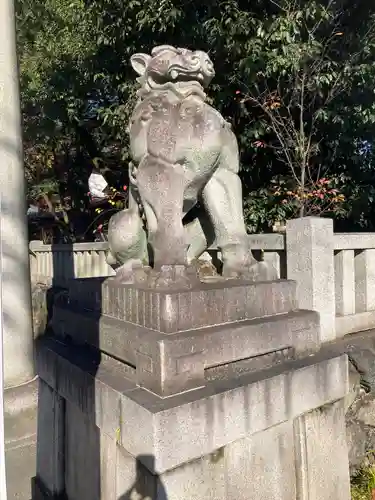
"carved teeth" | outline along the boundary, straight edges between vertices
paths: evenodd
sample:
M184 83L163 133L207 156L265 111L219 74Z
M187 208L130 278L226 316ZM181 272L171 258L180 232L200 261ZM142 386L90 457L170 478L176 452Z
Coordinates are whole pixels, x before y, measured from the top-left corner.
M171 73L171 78L174 80L176 80L178 76L178 72L176 70L172 70Z

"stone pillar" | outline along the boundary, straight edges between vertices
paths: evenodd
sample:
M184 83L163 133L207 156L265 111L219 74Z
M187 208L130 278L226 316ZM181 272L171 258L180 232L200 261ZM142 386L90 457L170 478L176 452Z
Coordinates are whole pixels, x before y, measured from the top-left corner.
M286 237L287 259L287 278L297 282L297 296L300 308L317 311L320 315L321 341L325 342L334 340L336 336L335 325L335 294L334 275L333 220L315 217L306 217L288 221Z
M0 239L0 263L2 278L2 314L4 325L4 378L5 388L21 384L33 378L34 373L33 360L33 346L30 279L28 248L28 230L26 220L25 188L21 128L19 90L15 39L15 20L13 0L1 0L0 5Z
M355 289L355 255L354 250L342 250L335 253L335 299L336 313L338 316L342 316L355 314L356 310Z
M350 485L348 451L346 437L344 399L339 400L341 401L318 408L297 418L294 423L296 456L297 488L297 500L329 500L333 498L350 499Z
M366 249L356 253L354 260L355 270L355 300L356 312L360 313L375 310L375 249Z

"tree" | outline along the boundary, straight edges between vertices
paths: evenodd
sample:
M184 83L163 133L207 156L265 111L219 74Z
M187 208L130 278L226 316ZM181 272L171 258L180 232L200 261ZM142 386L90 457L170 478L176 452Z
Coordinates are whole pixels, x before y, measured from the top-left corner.
M81 199L93 157L101 157L103 167L113 174L113 184L126 182L128 147L126 128L135 97L135 78L128 61L133 52L150 51L155 44L172 43L178 46L198 47L209 52L215 63L217 75L209 91L210 99L232 123L240 144L243 180L249 230L265 229L271 219L286 218L288 208L271 188L279 178L302 197L296 202L302 215L307 204L301 200L319 179L328 177L350 194L340 208L350 218L359 213L364 221L373 204L359 196L362 187L373 180L373 163L374 95L372 88L374 65L373 15L375 6L362 0L282 0L278 3L261 0L213 0L209 2L178 0L89 0L18 0L18 16L22 98L25 124L25 145L36 153L27 156L27 165L34 173L37 164L35 155L44 150L47 158L53 158L51 169L44 160L42 171L58 181L60 191L82 186L75 197Z
M366 26L366 32L356 32L358 50L353 50L354 41L346 25L346 7L331 0L325 5L310 1L307 7L293 0L288 0L280 5L275 3L280 12L265 23L261 22L257 29L258 40L254 41L250 56L242 62L249 71L247 83L242 84L248 91L241 100L246 115L254 114L254 107L260 112L267 143L260 140L255 145L272 147L278 160L285 163L291 175L292 187L296 188L294 195L300 216L309 215L308 208L319 211L322 205L311 202L313 196L322 197L326 194L322 187L330 182L325 176L334 174L337 185L339 171L331 170L327 164L327 134L329 127L343 121L334 102L358 85L358 75L365 77L373 73L372 63L375 38L375 26L373 22ZM330 207L335 208L344 195L330 197ZM332 194L336 194L338 189L332 188ZM351 47L348 51L348 37ZM331 199L336 201L336 205L331 203Z

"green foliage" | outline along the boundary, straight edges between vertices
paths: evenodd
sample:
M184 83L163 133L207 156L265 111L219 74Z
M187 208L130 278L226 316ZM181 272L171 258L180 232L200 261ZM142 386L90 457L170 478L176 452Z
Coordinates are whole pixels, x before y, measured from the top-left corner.
M375 470L373 466L364 466L359 472L352 480L351 491L352 496L352 500L372 500L373 496L371 491L375 490Z
M344 179L339 177L321 178L316 182L309 181L303 186L295 187L294 178L273 178L269 186L252 193L245 201L245 218L250 232L258 232L269 231L278 223L285 223L286 220L298 217L303 207L304 216L322 216L342 219L348 215L350 202L343 192L345 188Z
M291 190L302 194L313 190L322 178L341 179L346 201L331 213L335 216L345 216L370 227L374 204L371 198L375 183L373 145L375 116L374 71L374 20L375 4L361 0L283 0L279 2L260 0L214 0L203 2L194 0L17 0L18 37L25 136L25 158L30 186L55 178L60 193L73 192L77 205L82 200L93 157L99 158L111 184L118 188L127 182L128 141L126 128L135 97L135 76L128 62L133 52L149 52L154 45L168 43L207 50L214 61L217 75L209 91L212 101L232 124L240 145L246 215L249 231L264 228L272 220L281 220L306 207L305 203L283 203L283 199L272 194L272 180L286 179ZM326 206L318 203L318 214L327 212Z

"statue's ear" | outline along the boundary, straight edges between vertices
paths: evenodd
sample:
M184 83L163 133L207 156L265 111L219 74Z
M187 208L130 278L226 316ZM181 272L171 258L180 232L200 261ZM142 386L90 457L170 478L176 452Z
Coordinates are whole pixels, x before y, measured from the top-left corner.
M151 56L142 53L138 53L131 56L131 57L130 61L133 68L137 73L137 74L141 76L144 75L146 69L148 64L151 59Z

